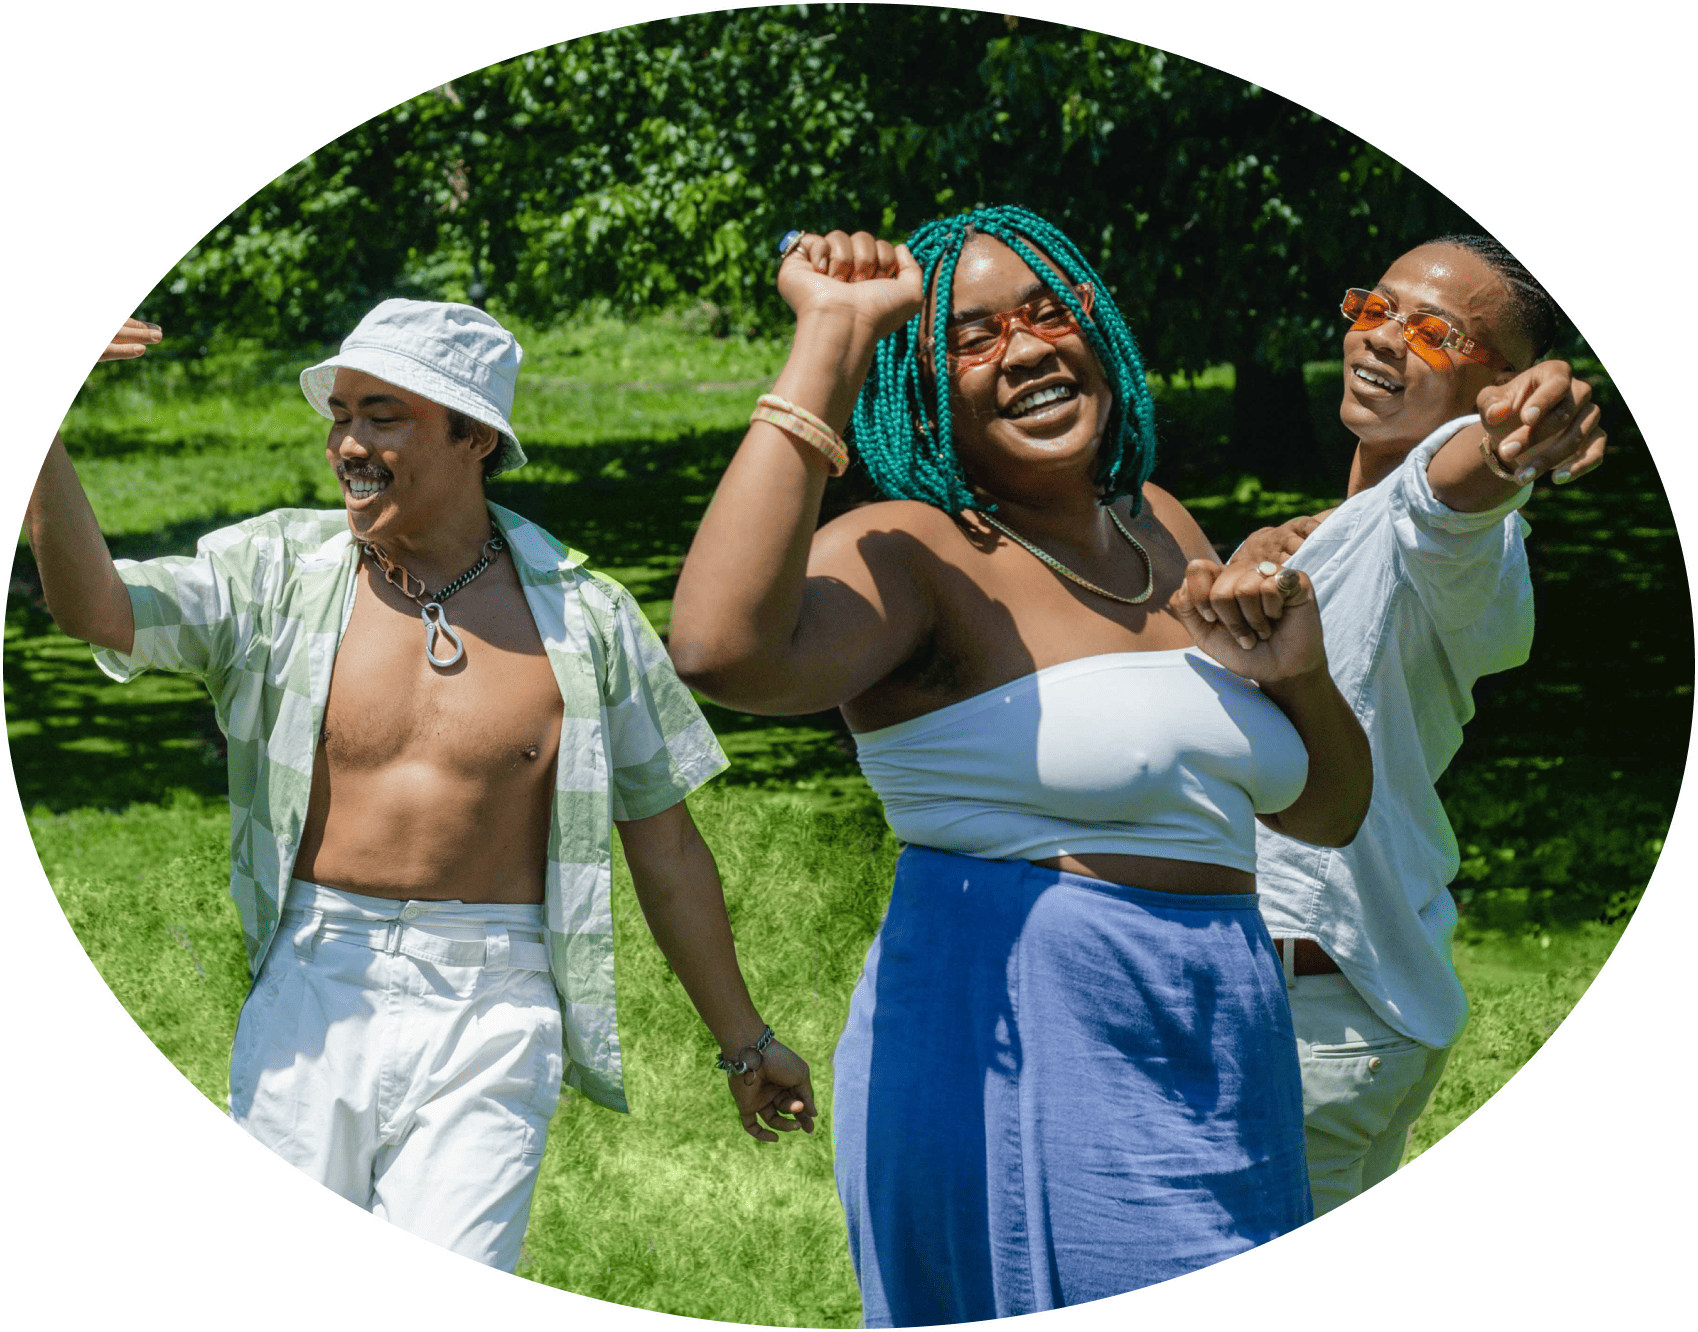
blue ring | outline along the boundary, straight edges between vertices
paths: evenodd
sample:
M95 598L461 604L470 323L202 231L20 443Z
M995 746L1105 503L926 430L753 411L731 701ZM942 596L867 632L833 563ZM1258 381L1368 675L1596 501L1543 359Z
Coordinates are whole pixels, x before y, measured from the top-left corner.
M778 242L778 253L781 260L787 256L789 252L805 233L801 230L793 228L785 233Z

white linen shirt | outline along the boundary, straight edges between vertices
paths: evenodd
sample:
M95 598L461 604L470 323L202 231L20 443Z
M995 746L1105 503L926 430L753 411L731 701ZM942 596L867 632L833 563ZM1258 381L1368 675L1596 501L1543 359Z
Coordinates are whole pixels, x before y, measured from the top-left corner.
M152 667L195 675L206 684L228 743L231 821L231 895L238 909L251 971L256 977L274 939L304 826L334 660L354 604L360 556L343 509L273 511L203 536L194 556L116 562L131 599L136 629L130 654L96 649L99 668L123 682ZM609 1108L627 1111L615 1007L611 893L611 823L659 814L728 765L718 742L627 589L584 568L584 558L529 521L492 503L489 513L504 538L563 700L544 882L550 968L563 1008L567 1084Z
M1434 784L1461 745L1463 724L1473 715L1472 685L1479 677L1520 665L1529 655L1533 630L1532 590L1523 541L1529 525L1516 511L1527 500L1530 486L1481 514L1453 511L1434 495L1426 472L1434 454L1455 432L1478 421L1473 415L1443 424L1418 445L1391 475L1337 507L1286 563L1309 574L1318 598L1331 674L1367 733L1372 752L1374 788L1369 814L1353 842L1346 848L1314 847L1257 826L1258 888L1261 911L1272 936L1312 938L1328 952L1363 999L1393 1028L1432 1048L1448 1047L1462 1031L1469 1009L1449 951L1458 914L1447 888L1460 866L1458 846Z

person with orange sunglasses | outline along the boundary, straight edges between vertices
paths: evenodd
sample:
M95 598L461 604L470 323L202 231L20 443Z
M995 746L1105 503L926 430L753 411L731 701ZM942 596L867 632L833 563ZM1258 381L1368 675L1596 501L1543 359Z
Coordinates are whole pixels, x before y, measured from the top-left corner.
M1309 1180L1316 1215L1331 1210L1394 1172L1469 1012L1449 951L1458 913L1446 887L1460 868L1457 844L1434 785L1460 745L1476 679L1524 663L1533 637L1533 603L1520 509L1538 475L1562 485L1599 465L1607 443L1589 387L1562 361L1543 359L1558 331L1558 309L1538 281L1496 240L1449 235L1397 258L1373 289L1351 288L1344 297L1342 421L1357 438L1343 504L1251 535L1230 562L1302 570L1319 598L1331 674L1370 736L1374 789L1366 822L1349 847L1321 849L1259 827L1257 886L1262 913L1282 957L1302 1073ZM1269 631L1255 599L1218 598L1208 610L1236 633Z

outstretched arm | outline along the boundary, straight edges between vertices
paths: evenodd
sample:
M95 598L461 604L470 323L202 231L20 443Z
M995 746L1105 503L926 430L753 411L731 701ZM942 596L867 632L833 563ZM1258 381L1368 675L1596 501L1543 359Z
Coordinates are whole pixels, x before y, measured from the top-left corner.
M37 563L47 608L64 634L126 654L134 644L134 619L128 592L119 577L84 490L61 439L55 436L26 508L25 530Z
M1311 534L1338 506L1334 506L1314 514L1297 516L1276 527L1259 529L1251 533L1232 554L1228 562L1228 566L1255 565L1265 562L1281 565L1292 555L1296 553Z
M749 1062L749 1072L729 1075L730 1089L746 1131L760 1141L776 1141L775 1131L813 1130L815 1111L808 1064L775 1039L759 1054L753 1050L764 1030L739 968L717 867L682 801L654 816L616 823L642 910L654 938L726 1058Z
M123 653L131 651L134 639L134 621L128 591L119 577L90 504L61 438L55 436L26 508L25 530L36 559L47 607L61 630L72 637ZM129 318L100 357L100 361L136 359L161 338L159 327Z

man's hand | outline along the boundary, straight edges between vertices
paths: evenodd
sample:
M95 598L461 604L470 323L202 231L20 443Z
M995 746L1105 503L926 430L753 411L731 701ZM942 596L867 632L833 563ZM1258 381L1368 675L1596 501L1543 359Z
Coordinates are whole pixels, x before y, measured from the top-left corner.
M158 325L128 318L114 336L111 342L98 358L98 362L135 359L145 354L148 347L162 341L162 331Z
M655 940L727 1059L751 1062L748 1073L729 1075L730 1088L745 1130L759 1141L777 1141L774 1131L813 1130L815 1108L807 1063L774 1039L763 1053L751 1048L764 1025L751 1002L737 960L717 868L683 801L642 820L615 820L638 899ZM744 1041L752 1044L731 1050L729 1044Z
M1233 554L1227 566L1256 565L1265 562L1281 565L1301 547L1303 543L1333 510L1327 509L1318 514L1297 516L1276 527L1262 528L1250 534Z
M759 1142L777 1141L777 1132L804 1131L812 1135L816 1114L808 1063L774 1039L765 1051L751 1057L761 1062L745 1074L728 1073L729 1089L737 1106L744 1129Z
M1539 362L1506 384L1489 386L1480 392L1475 403L1496 456L1514 472L1517 483L1525 485L1554 468L1553 482L1560 485L1597 467L1603 459L1608 436L1599 428L1601 411L1593 401L1589 382L1573 377L1570 365L1560 361Z

